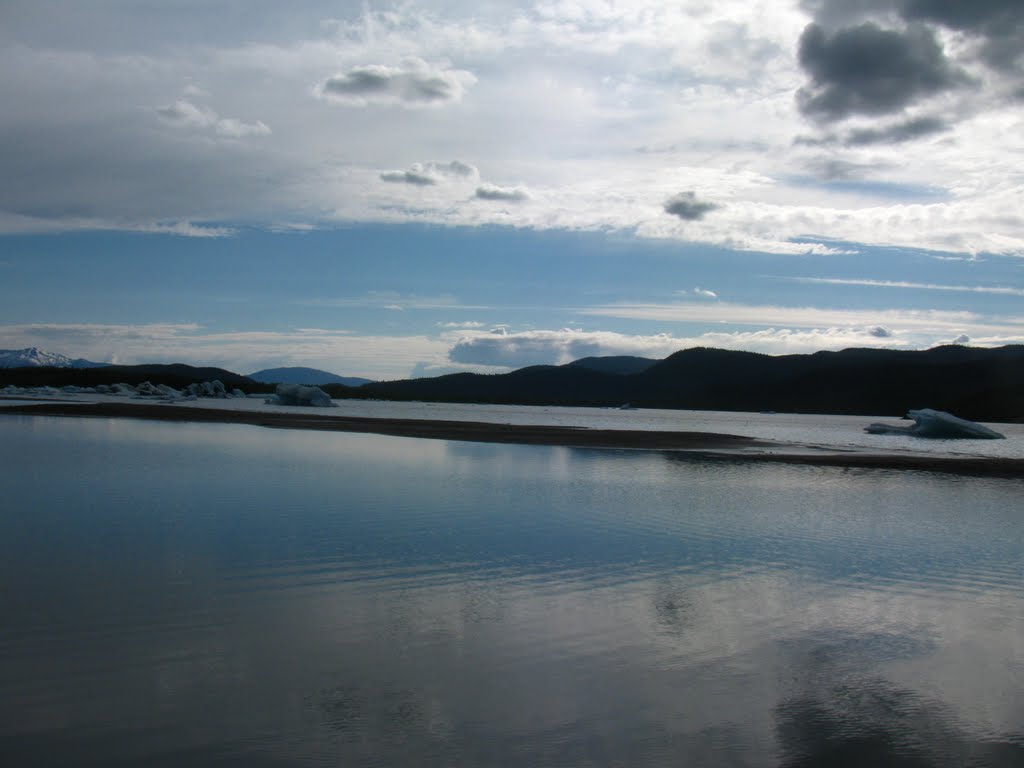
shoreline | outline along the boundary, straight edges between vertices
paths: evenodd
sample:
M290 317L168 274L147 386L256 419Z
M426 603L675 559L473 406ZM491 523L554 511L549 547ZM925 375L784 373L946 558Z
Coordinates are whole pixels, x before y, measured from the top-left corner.
M0 408L0 414L89 418L123 418L177 422L241 424L273 428L368 433L394 436L480 442L577 447L680 451L691 455L731 461L752 461L868 469L920 470L956 474L1016 478L1024 478L1024 458L949 457L919 454L871 454L858 451L822 450L806 453L779 453L755 452L751 449L792 449L791 445L738 435L704 432L686 432L592 429L578 427L501 424L482 422L354 417L304 413L294 410L282 413L252 412L146 403L66 403L50 401Z

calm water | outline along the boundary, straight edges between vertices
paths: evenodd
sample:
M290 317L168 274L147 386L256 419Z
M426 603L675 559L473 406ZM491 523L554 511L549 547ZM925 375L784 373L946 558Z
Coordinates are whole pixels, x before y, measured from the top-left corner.
M1024 765L1024 482L905 473L700 461L662 453L490 445L229 426L5 417L0 422L0 765L291 766L325 765L652 766L1016 766Z

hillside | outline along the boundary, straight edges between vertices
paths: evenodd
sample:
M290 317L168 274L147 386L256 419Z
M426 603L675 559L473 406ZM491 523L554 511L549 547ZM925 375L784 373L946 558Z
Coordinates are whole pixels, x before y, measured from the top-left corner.
M249 374L247 378L264 383L280 383L322 386L328 384L339 384L349 387L357 387L371 382L373 380L357 377L346 377L318 369L305 367L279 367L281 368L265 369Z
M195 367L183 364L152 364L148 365L119 366L115 365L94 368L26 367L0 370L0 387L10 385L25 387L51 386L58 387L69 385L89 387L105 384L125 383L135 385L148 381L154 384L166 384L175 388L182 388L193 382L220 380L229 390L237 388L247 392L272 391L273 387L223 369L211 367Z
M637 407L898 416L912 409L929 407L977 421L1024 421L1024 345L987 349L947 346L921 351L858 349L776 357L754 353L705 348L682 350L661 361L645 361L641 358L588 358L563 366L533 366L505 374L460 373L440 377L369 383L354 387L339 383L321 385L334 399L361 398L450 402L616 407L628 402ZM192 382L219 379L228 387L251 392L273 391L273 386L218 368L198 368L180 364L79 368L31 367L0 369L0 386L55 386L153 382L180 388ZM631 366L638 372L619 372Z
M775 357L754 353L701 348L682 350L634 374L611 373L580 365L530 367L503 375L455 374L436 378L374 383L346 392L331 392L336 397L371 397L385 399L510 403L545 405L617 406L627 402L640 407L878 415L901 415L909 409L927 407L949 411L964 418L986 421L1024 421L1024 345L989 349L946 346L923 351L857 349Z

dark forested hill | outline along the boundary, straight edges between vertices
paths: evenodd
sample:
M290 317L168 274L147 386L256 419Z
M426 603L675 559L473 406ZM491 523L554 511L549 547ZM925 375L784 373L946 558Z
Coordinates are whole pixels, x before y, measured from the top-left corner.
M21 387L51 386L58 387L66 385L87 386L121 383L137 385L145 381L180 388L194 382L220 380L228 389L237 388L247 391L273 390L272 386L260 384L246 377L223 369L211 367L195 367L183 364L150 364L146 365L110 365L98 368L28 367L0 370L0 386L13 385Z
M500 375L463 373L431 378L372 383L353 388L337 384L323 386L335 398L367 398L453 402L612 407L628 403L640 407L848 414L898 416L910 409L930 407L978 421L1024 421L1024 346L1016 345L991 349L945 346L923 351L858 349L776 357L755 353L703 348L686 349L657 362L639 358L589 358L563 366L535 366ZM180 387L195 381L221 380L227 387L260 392L273 387L221 369L173 365L141 365L82 369L60 368L0 369L0 385L49 386L154 382Z
M375 397L389 399L567 405L617 406L627 402L642 407L880 415L901 415L911 408L929 407L948 411L965 418L992 421L1024 420L1024 345L987 349L946 346L923 351L857 349L775 357L761 354L705 348L682 350L635 373L611 373L597 365L536 366L501 375L457 374L442 377L370 384L335 396Z
M658 363L660 360L631 356L607 356L605 357L588 357L579 359L567 364L567 366L582 367L602 372L620 374L630 374L639 373Z

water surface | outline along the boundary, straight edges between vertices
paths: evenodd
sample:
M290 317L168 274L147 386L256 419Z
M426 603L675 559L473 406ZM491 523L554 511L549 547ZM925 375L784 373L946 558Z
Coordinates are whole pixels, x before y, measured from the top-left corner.
M0 762L4 765L689 765L790 766L802 765L1020 766L1024 754L1024 482L892 471L761 465L694 459L667 453L465 443L222 425L6 416L0 423L3 511L0 527Z

